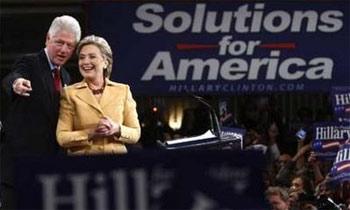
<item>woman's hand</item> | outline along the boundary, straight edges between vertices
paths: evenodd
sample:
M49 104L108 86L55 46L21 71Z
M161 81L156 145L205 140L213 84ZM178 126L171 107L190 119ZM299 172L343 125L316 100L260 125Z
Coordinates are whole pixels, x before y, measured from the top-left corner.
M96 127L93 131L91 135L93 137L99 136L100 137L106 137L114 135L119 136L120 136L120 125L109 118L107 117L102 117Z
M102 117L104 118L101 118L96 128L95 132L103 136L109 136L114 135L120 132L120 125L117 123L113 122L110 118L106 117Z

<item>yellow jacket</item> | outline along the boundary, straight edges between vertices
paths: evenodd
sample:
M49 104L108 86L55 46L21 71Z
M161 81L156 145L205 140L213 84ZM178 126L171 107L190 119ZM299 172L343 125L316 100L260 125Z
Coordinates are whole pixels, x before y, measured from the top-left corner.
M58 144L67 149L68 154L75 154L79 155L90 154L121 154L127 152L125 144L134 144L139 140L141 131L136 108L136 103L132 96L129 86L124 84L113 82L106 78L106 86L100 99L100 102L95 98L84 80L80 82L64 88L61 94L59 119L56 132ZM101 117L108 117L121 125L121 134L119 138L115 136L95 138L88 140L88 134L90 130L95 128Z

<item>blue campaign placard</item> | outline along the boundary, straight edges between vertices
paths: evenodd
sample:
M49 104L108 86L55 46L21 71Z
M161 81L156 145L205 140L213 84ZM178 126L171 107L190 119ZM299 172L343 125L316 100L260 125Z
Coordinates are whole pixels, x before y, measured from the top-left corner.
M321 159L328 159L333 160L336 156L339 149L350 137L350 126L346 124L338 122L318 122L313 124L313 133L312 148L316 155Z
M248 210L267 209L266 203L264 199L264 188L262 172L264 168L264 159L260 153L251 152L208 150L198 150L200 151L152 152L137 152L121 156L100 156L78 157L45 158L37 157L18 159L16 173L17 187L19 191L19 209L115 209L119 210L128 209L142 210L179 209L223 209Z
M350 125L350 86L345 86L341 87L337 86L338 87L332 87L331 96L333 109L335 120L339 121L338 122ZM349 79L349 84L350 82L350 77Z
M330 179L331 183L337 185L350 180L350 140L349 140L343 144L340 148L334 161L333 166L331 169L330 174Z

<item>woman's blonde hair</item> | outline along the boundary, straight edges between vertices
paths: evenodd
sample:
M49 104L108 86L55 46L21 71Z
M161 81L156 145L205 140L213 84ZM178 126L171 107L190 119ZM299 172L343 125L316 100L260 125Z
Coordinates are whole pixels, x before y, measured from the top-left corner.
M107 61L108 63L106 69L104 69L103 73L105 77L109 78L111 74L112 70L113 60L113 56L111 48L108 43L104 38L97 36L93 35L89 35L89 36L84 37L78 44L76 52L78 56L83 46L92 44L93 45L97 46L100 50L103 56Z

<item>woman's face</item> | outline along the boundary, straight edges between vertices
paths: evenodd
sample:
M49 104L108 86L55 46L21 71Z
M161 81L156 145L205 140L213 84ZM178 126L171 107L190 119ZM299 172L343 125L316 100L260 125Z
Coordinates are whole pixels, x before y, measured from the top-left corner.
M103 69L107 67L107 62L105 58L103 56L100 50L97 46L92 44L89 44L82 47L80 52L79 55L79 62L78 62L81 75L87 80L92 81L98 79L103 79Z

